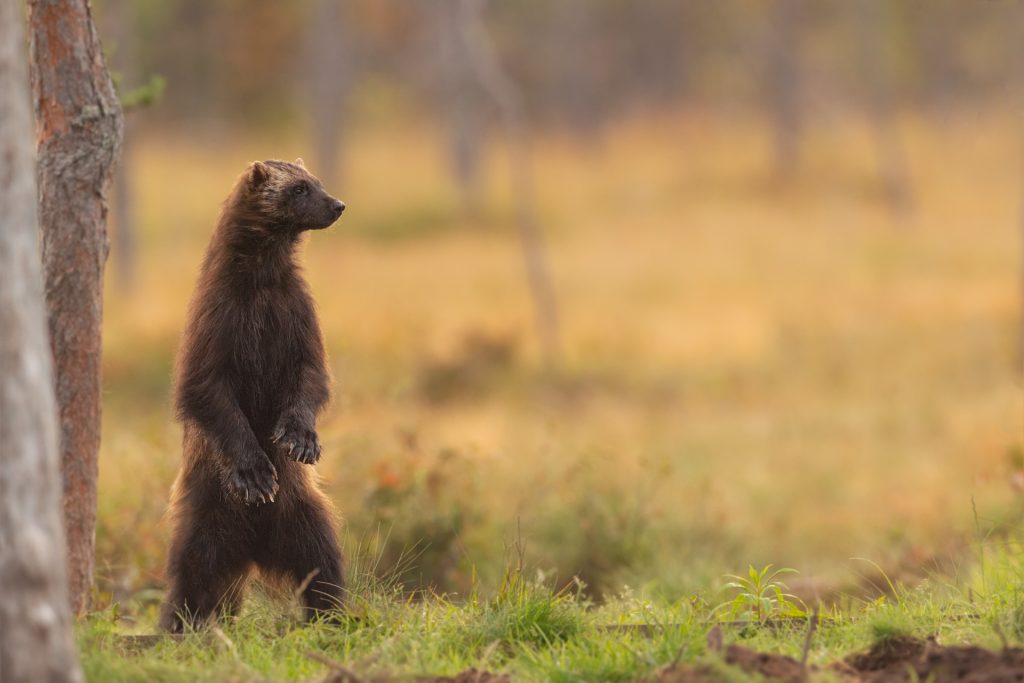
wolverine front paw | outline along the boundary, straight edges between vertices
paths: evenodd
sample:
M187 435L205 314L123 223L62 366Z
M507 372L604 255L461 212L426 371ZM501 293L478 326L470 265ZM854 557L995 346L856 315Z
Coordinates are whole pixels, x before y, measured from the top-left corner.
M307 464L314 464L319 460L321 453L321 446L315 430L303 426L296 421L284 419L278 426L271 438L282 453L300 463Z
M229 474L227 481L227 487L231 495L247 505L273 503L278 490L277 472L274 466L266 455L260 452L258 456L235 467Z

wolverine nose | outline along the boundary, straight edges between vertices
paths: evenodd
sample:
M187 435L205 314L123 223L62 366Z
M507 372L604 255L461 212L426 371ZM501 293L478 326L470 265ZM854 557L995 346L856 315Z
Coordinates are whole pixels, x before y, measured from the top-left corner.
M336 217L340 217L343 212L345 208L345 204L338 200L334 200L332 207Z

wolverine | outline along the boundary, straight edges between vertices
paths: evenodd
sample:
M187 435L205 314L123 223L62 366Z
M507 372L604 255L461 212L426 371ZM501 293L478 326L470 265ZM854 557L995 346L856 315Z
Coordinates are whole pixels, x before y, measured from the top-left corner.
M183 460L171 494L170 517L173 528L167 566L168 592L161 616L161 627L172 632L197 627L217 617L237 613L253 572L300 588L305 618L314 619L340 607L344 588L343 563L334 527L334 510L317 486L313 466L322 456L315 420L330 399L330 380L322 337L311 294L295 258L303 233L329 227L341 217L346 205L328 194L299 158L293 163L275 160L253 162L241 176L226 201L204 259L176 362L174 401L177 417L183 426Z

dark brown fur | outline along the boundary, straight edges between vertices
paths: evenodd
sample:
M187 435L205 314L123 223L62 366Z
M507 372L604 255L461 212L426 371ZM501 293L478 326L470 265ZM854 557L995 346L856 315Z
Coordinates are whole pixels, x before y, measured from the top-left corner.
M201 624L218 614L237 611L252 570L305 587L301 596L308 618L339 606L343 587L343 569L330 505L316 485L311 465L321 456L314 420L329 399L329 372L312 299L294 258L302 231L327 227L338 219L345 205L329 196L298 160L295 164L278 161L255 162L239 180L226 202L205 258L178 356L175 401L184 429L183 463L172 492L171 513L174 527L168 562L169 591L160 620L164 628L173 631Z

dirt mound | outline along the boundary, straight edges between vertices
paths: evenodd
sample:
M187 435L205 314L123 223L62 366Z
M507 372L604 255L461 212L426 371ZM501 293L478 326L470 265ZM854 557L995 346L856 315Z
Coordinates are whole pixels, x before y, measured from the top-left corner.
M803 681L804 671L798 660L783 655L760 652L737 645L729 645L724 652L724 661L749 673L757 673L769 680L796 683ZM708 665L679 664L661 670L651 679L653 683L708 683L722 681L723 676Z
M760 652L736 645L729 645L725 651L725 659L726 663L740 668L749 673L758 673L768 679L784 681L796 683L803 680L804 674L804 669L798 661L785 655Z
M846 658L845 662L856 672L877 672L901 666L907 662L916 660L925 651L926 647L934 645L934 641L924 641L907 637L895 637L877 642L866 652L856 654Z
M900 638L877 643L868 652L848 657L846 662L858 679L867 683L894 683L914 680L938 683L1001 683L1024 682L1024 648L1010 648L1000 651L992 651L972 646L941 646L931 639L924 641L907 638ZM843 666L842 671L850 671Z
M721 675L717 674L711 667L703 665L677 664L663 669L647 680L647 683L719 683L722 679Z
M1024 683L1024 649L1016 648L994 651L972 646L940 646L934 639L924 640L902 637L878 642L866 652L856 654L827 668L831 676L850 683L902 683L912 681L929 681L933 683ZM806 680L815 681L823 669L811 665L806 672L796 659L783 655L760 652L737 645L729 645L722 652L724 663L750 673L756 673L768 680L801 683ZM723 680L722 674L708 664L679 664L661 670L650 679L650 683L709 683Z

